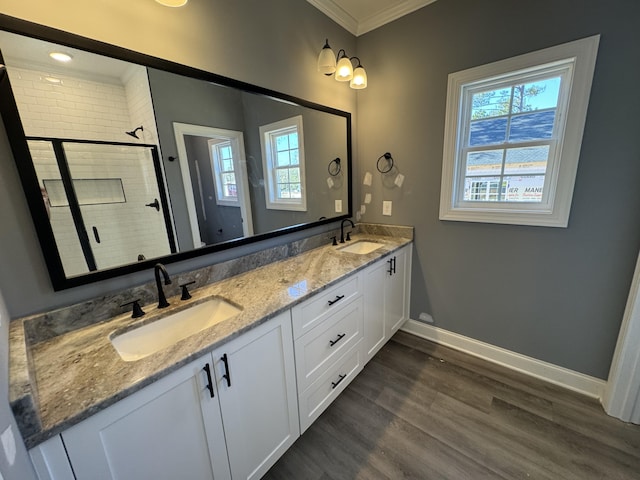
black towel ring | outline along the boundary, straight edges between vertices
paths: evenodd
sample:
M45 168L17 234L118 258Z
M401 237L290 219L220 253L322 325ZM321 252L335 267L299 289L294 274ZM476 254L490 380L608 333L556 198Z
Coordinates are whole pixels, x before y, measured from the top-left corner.
M334 176L336 176L340 173L341 169L341 160L340 158L336 158L330 162L328 166L328 171L329 175Z
M384 174L389 172L393 169L394 163L394 161L392 155L388 152L386 152L378 158L376 165L376 167L379 172ZM380 162L383 158L387 160L388 166L388 168L383 170L380 166Z

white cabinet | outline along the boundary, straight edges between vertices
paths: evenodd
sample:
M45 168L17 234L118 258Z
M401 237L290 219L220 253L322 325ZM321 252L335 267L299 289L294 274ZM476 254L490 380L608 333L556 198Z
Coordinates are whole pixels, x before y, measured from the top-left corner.
M78 480L119 479L172 479L177 478L226 479L230 478L224 435L217 395L212 399L205 387L206 382L203 367L211 362L211 355L206 355L65 431L62 436L74 472Z
M213 352L216 379L232 479L259 479L299 437L298 409L290 312L288 311L234 339Z
M290 313L286 312L249 331L221 347L63 432L62 437L72 466L78 480L116 479L239 479L260 478L299 436L298 415Z
M361 349L363 334L363 300L360 287L361 279L359 275L354 275L297 306L293 308L292 317L295 342L295 362L297 374L297 384L299 397L300 423L301 432L305 431L351 381L363 367L363 357Z
M362 272L364 297L364 342L365 362L369 360L400 327L408 319L409 311L410 279L411 271L411 245L407 245L396 252L370 266Z
M348 385L368 361L408 318L412 245L408 245L363 270L322 291L306 301L246 332L211 352L81 422L33 449L30 454L41 480L161 479L259 479Z

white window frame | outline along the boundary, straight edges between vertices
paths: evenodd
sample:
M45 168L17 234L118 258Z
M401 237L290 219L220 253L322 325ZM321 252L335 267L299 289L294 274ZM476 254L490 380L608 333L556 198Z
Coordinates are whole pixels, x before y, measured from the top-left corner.
M446 220L555 227L567 227L593 75L600 35L583 39L489 64L450 74L448 83L440 206L440 220ZM563 84L567 80L566 89L561 88L556 114L554 132L550 155L551 162L547 165L542 202L491 202L463 201L463 195L466 162L463 156L464 141L468 126L469 110L473 91L492 89L529 74L534 78L539 72L548 73L556 70L563 72Z
M212 139L208 141L209 151L213 173L214 183L214 188L216 195L216 204L221 206L240 207L239 196L234 197L224 195L225 191L222 176L223 173L233 173L236 180L236 188L238 192L238 176L235 167L238 162L234 157L235 153L231 140L223 141ZM232 153L232 158L233 169L230 171L223 171L220 148L229 147Z
M266 208L278 210L303 211L307 210L306 188L305 177L305 163L303 131L303 120L301 115L300 115L265 125L259 127L262 155L262 159L265 183L265 194ZM288 130L297 130L298 138L299 162L301 190L301 198L297 199L284 199L278 198L276 184L275 149L274 138Z

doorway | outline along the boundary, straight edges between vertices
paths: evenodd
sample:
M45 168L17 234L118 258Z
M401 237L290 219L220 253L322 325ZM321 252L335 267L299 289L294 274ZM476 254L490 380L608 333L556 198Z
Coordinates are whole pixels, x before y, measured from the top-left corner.
M242 236L253 236L253 222L250 202L243 132L212 127L173 122L173 126L185 195L194 248L225 241ZM198 139L202 140L207 147L206 155L198 152ZM240 219L237 226L234 218Z

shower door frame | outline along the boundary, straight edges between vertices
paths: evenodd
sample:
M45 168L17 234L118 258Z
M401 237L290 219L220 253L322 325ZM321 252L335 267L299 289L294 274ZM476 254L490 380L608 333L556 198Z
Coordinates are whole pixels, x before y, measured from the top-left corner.
M73 180L63 145L65 143L117 146L125 147L148 148L151 153L164 221L171 254L177 252L175 237L173 232L172 223L163 177L163 173L157 146L152 144L135 143L50 137L32 136L26 136L27 143L33 141L48 142L52 145L64 189L69 205L70 211L89 273L99 271L97 266L80 206L73 184ZM62 260L60 256L59 247L57 253L63 270Z

